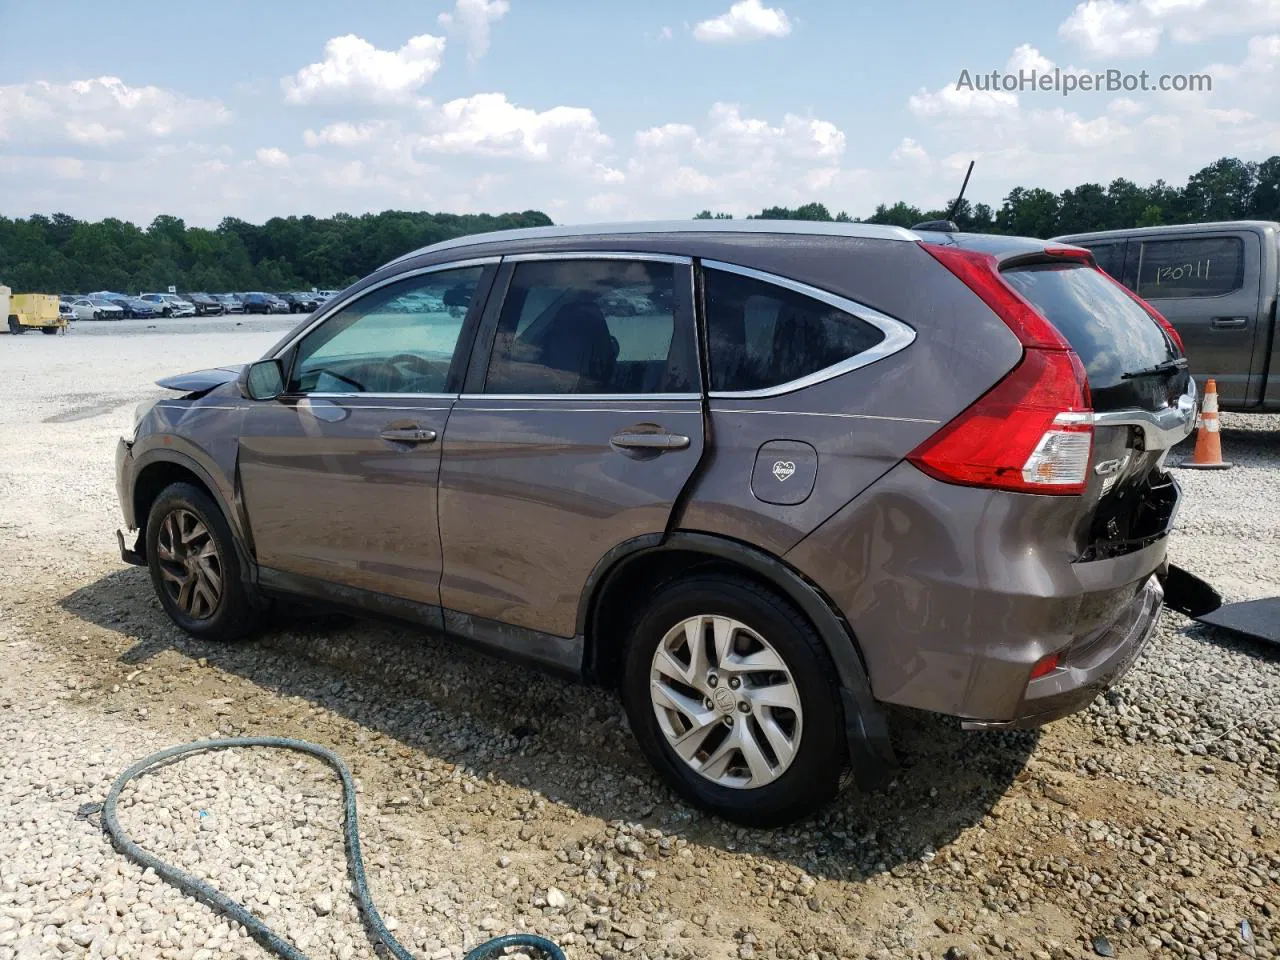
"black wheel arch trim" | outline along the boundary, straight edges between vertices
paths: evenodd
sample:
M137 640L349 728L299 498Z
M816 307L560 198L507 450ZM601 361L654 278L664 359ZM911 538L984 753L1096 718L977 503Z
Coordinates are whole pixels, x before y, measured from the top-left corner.
M817 631L834 663L839 680L853 778L861 789L873 789L890 779L898 764L889 740L888 725L883 709L873 696L868 674L852 628L817 587L782 560L743 542L717 535L679 530L668 535L654 534L640 536L617 545L604 555L588 577L579 605L577 635L594 637L593 621L597 612L597 598L606 590L613 578L621 574L632 560L655 553L681 551L699 553L740 565L777 589L800 609Z
M216 481L212 472L188 453L170 448L153 448L134 456L128 484L128 504L131 513L136 513L133 506L138 477L149 467L162 463L180 467L187 470L200 480L225 518L230 529L241 571L241 578L251 589L251 596L256 595L257 566L242 514L237 496L235 505L229 502L223 489ZM135 516L131 517L145 538L146 517Z

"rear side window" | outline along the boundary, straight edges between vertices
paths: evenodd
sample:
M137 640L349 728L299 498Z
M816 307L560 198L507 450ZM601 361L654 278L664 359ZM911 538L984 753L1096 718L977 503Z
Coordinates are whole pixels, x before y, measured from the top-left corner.
M697 391L697 358L693 323L687 307L677 304L676 290L677 265L671 263L636 260L598 260L530 261L517 264L502 309L484 389L488 394L628 394L687 393Z
M1149 299L1197 298L1221 296L1240 289L1243 285L1244 263L1244 245L1240 237L1209 237L1189 239L1143 242L1139 272L1138 294Z
M1110 243L1090 244L1080 244L1091 251L1094 255L1099 267L1105 272L1116 279L1121 279L1124 264L1125 244L1117 242Z
M704 269L706 316L710 356L711 390L733 392L769 389L800 379L868 351L883 341L886 335L878 327L822 301L765 281L722 270Z
M1123 374L1149 369L1172 358L1171 347L1162 329L1126 292L1096 270L1082 265L1049 264L1004 271L1003 278L1044 314L1067 340L1084 364L1091 386L1096 388L1120 383Z

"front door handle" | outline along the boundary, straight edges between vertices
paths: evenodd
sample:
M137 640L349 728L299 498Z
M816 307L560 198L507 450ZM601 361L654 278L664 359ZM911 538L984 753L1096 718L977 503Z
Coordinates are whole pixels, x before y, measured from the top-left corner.
M1218 317L1212 319L1211 324L1212 328L1217 329L1239 329L1248 326L1248 317Z
M689 436L658 432L645 432L633 430L624 430L614 434L610 441L613 446L625 449L660 452L687 449L691 442Z
M382 430L379 435L380 439L393 443L414 445L433 442L437 437L437 432L431 429L414 426L405 426L401 427L390 427Z

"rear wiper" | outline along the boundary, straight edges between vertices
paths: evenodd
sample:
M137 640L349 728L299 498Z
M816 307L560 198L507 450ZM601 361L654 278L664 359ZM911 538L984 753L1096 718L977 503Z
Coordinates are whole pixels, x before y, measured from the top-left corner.
M1185 358L1176 358L1143 370L1126 372L1121 375L1121 379L1126 380L1161 375L1187 368L1189 361Z

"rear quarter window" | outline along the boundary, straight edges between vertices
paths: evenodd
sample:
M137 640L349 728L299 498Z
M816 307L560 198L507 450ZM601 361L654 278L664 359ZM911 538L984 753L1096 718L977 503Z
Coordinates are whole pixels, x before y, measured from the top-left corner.
M1121 242L1109 242L1105 243L1098 243L1080 244L1092 252L1100 268L1114 278L1121 279L1124 265L1125 244Z
M1047 317L1066 339L1084 364L1092 388L1113 386L1121 382L1124 374L1148 369L1173 358L1172 348L1164 333L1154 320L1118 286L1098 271L1082 265L1068 264L1048 264L1006 270L1003 277Z
M704 269L706 316L710 352L711 390L735 393L773 388L806 377L873 349L885 339L885 333L875 325L825 302L767 281L712 268Z
M1174 240L1146 241L1142 243L1137 292L1146 299L1199 298L1221 296L1242 289L1244 273L1244 243L1239 237L1207 237Z

